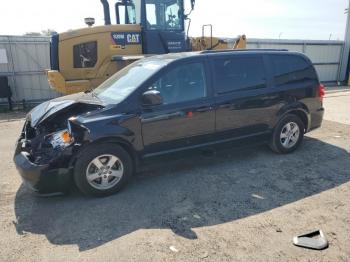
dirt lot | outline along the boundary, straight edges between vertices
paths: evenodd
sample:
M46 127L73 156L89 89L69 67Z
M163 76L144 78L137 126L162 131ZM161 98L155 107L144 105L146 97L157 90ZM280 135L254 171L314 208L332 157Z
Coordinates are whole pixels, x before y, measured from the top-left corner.
M293 154L285 156L276 155L263 146L240 149L224 149L204 153L200 151L152 160L148 162L127 188L117 195L102 199L95 199L84 197L76 191L68 196L45 198L35 196L24 188L12 162L14 144L23 123L23 114L0 114L0 260L5 261L297 261L350 261L350 110L350 91L334 91L327 94L326 103L327 113L323 128L308 134L302 147ZM330 243L328 250L314 251L292 246L292 236L319 228L324 231Z

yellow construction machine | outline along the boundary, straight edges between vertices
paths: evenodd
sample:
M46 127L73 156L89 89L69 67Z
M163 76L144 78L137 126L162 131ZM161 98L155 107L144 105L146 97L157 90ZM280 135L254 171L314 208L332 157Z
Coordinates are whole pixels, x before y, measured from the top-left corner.
M111 24L109 4L107 0L101 0L104 12L105 26L93 26L94 18L86 18L85 21L89 27L53 35L51 39L50 50L51 69L47 71L49 84L55 90L64 94L70 94L93 89L103 82L116 72L136 60L151 55L176 52L210 50L219 49L246 48L246 38L243 34L235 40L228 40L212 37L212 25L204 25L202 29L202 37L189 38L185 31L185 20L189 19L189 15L184 14L184 0L120 0L115 4L116 24ZM207 26L210 30L210 36L205 36L204 32ZM191 0L191 10L194 10L195 0Z

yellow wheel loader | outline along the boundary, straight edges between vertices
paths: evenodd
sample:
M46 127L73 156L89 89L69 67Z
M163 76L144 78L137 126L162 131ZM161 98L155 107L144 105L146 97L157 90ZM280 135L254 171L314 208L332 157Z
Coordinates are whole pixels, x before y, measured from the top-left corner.
M101 0L104 12L105 26L93 26L94 20L90 18L85 20L89 27L53 35L51 39L50 48L51 69L47 71L49 84L55 90L64 94L70 94L93 89L103 82L116 72L136 60L151 55L176 52L210 50L216 49L246 48L246 39L244 35L239 37L236 41L231 41L212 37L212 25L204 25L202 31L202 37L190 38L185 34L185 20L190 18L184 12L184 0L120 0L115 4L116 24L111 24L109 4L107 0ZM210 27L210 36L204 37L205 27ZM194 8L195 0L191 0L191 12Z

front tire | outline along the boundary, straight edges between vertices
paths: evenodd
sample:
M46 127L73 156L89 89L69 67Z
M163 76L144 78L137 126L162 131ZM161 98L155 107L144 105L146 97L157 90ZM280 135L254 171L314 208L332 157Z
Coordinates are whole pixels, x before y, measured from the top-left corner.
M282 118L275 128L269 145L272 150L277 153L285 154L290 153L294 151L298 148L301 143L303 139L305 129L304 124L300 118L296 115L288 114Z
M85 149L81 155L79 156L75 165L74 174L74 179L77 186L81 192L87 195L100 197L114 194L121 190L131 177L133 172L133 162L130 156L123 148L118 145L110 143L92 145Z

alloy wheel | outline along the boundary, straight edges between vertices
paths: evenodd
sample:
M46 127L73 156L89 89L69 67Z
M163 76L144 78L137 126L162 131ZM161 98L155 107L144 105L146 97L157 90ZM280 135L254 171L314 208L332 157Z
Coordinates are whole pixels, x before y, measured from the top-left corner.
M105 154L96 157L91 161L87 167L86 172L86 177L89 184L93 187L99 190L107 190L115 186L121 179L124 173L124 169L123 164L119 158L113 155L109 154Z
M300 130L298 125L294 122L290 122L286 124L285 124L282 129L281 131L280 138L281 145L285 148L289 149L296 145L299 139L300 135Z

